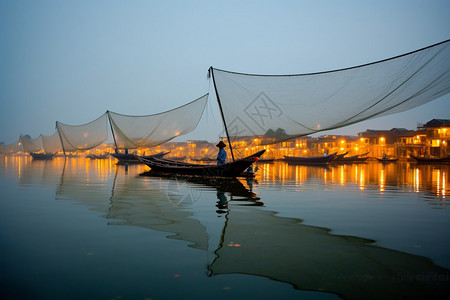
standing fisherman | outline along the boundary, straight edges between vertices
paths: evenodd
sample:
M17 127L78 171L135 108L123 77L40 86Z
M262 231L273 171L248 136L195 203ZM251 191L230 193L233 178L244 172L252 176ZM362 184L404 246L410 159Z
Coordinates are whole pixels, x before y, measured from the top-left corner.
M224 142L222 141L221 141L215 146L219 148L219 151L217 157L217 165L225 164L226 162L227 153L226 152L224 149L226 146Z

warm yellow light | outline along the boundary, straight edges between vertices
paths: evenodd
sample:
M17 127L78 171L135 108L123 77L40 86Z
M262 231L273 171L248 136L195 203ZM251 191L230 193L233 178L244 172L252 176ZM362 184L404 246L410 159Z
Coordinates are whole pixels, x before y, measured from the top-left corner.
M364 138L360 138L360 141L363 142L364 142Z
M344 143L345 143L345 140L342 140L339 142Z
M384 142L385 140L384 136L383 138L382 136L380 139L381 142Z

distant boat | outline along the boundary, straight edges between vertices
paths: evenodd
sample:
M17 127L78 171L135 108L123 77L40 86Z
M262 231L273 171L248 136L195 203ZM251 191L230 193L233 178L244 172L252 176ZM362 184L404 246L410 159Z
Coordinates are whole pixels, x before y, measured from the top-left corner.
M270 163L274 162L274 158L268 158L266 159L260 159L256 162L259 163Z
M450 163L450 156L445 157L441 158L431 157L419 157L411 155L410 156L418 163Z
M379 161L378 162L384 163L388 163L397 162L398 160L398 158L389 158L386 157L382 158L375 158Z
M42 153L30 152L30 156L31 155L33 159L38 160L52 160L55 154L51 153Z
M104 153L106 154L98 154L100 155L94 154L90 154L86 155L86 158L95 159L106 159L109 155L109 153Z
M368 152L363 154L351 156L339 156L332 162L341 163L361 163L365 162L368 158L366 155L370 152ZM346 152L345 154L347 154Z
M361 163L365 162L368 158L369 157L361 157L358 155L353 156L345 157L338 159L332 162L341 163Z
M326 156L314 156L310 157L290 156L283 156L286 158L284 159L287 163L298 164L312 165L319 164L327 164L331 162L335 159L337 155L338 154L334 153Z

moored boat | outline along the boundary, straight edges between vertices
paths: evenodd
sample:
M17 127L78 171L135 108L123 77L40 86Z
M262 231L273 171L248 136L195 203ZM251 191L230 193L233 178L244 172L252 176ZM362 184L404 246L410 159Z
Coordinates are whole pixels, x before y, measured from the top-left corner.
M341 163L361 163L365 162L368 158L369 157L361 157L358 155L353 156L344 157L337 159L332 162Z
M106 154L90 154L86 155L86 158L93 159L106 159L109 155L109 153L104 153Z
M55 154L51 153L42 153L30 152L30 156L31 155L33 159L38 160L52 160Z
M336 159L337 154L329 154L331 155L323 156L312 156L308 157L292 156L283 156L286 158L284 159L287 163L298 164L306 164L310 165L319 164L327 164L331 162L335 159Z
M376 158L378 162L385 163L389 163L396 162L400 159L396 158L390 158L384 157L382 158Z
M348 153L346 153L343 155L337 157L333 162L338 163L363 163L369 158L366 156L369 152L363 154L350 156L344 156Z
M266 159L260 159L256 162L259 163L273 163L275 159L273 158L268 158Z
M418 163L450 163L450 156L445 157L441 158L431 157L419 157L411 155L410 156Z

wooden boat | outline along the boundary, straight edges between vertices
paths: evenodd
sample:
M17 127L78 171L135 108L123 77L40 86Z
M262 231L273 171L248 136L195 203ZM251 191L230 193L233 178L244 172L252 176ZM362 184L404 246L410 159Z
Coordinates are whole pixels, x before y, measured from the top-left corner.
M360 157L360 155L353 155L355 156L350 156L346 157L338 158L332 162L341 163L361 163L365 162L368 158L369 157Z
M283 156L286 158L284 159L287 163L298 164L312 165L321 164L327 164L331 162L335 159L337 155L338 154L334 153L326 156L315 156L309 157L289 156Z
M118 159L117 165L118 164L138 164L143 163L139 160L138 155L134 154L125 153L112 153L111 155L116 158ZM147 156L142 156L146 158L155 157L162 157L170 152L165 152L163 151L156 154Z
M336 154L336 156L335 161L337 159L341 159L345 157L348 153L349 152L347 152L340 154Z
M86 158L95 159L106 159L109 155L109 153L105 153L107 154L98 154L100 155L94 154L90 154L86 155Z
M385 157L387 158L375 158L379 161L377 162L386 163L390 163L398 161L398 158L389 158Z
M259 163L272 163L274 162L274 158L268 158L266 159L260 159L256 162Z
M53 159L53 158L55 154L51 153L42 153L30 152L30 156L31 155L33 159L38 160L49 160Z
M342 157L342 155L337 157L333 162L340 163L362 163L364 162L369 158L366 156L369 152L363 154L351 156L344 156L348 153L345 153Z
M220 165L214 165L194 164L170 160L159 157L142 157L138 156L138 159L143 163L150 167L152 172L164 175L171 174L169 175L186 176L215 177L234 177L245 176L246 169L259 159L259 157L266 151L261 149L261 151L242 159Z
M431 157L419 157L411 155L410 156L418 163L450 163L450 156L445 157L441 158Z

